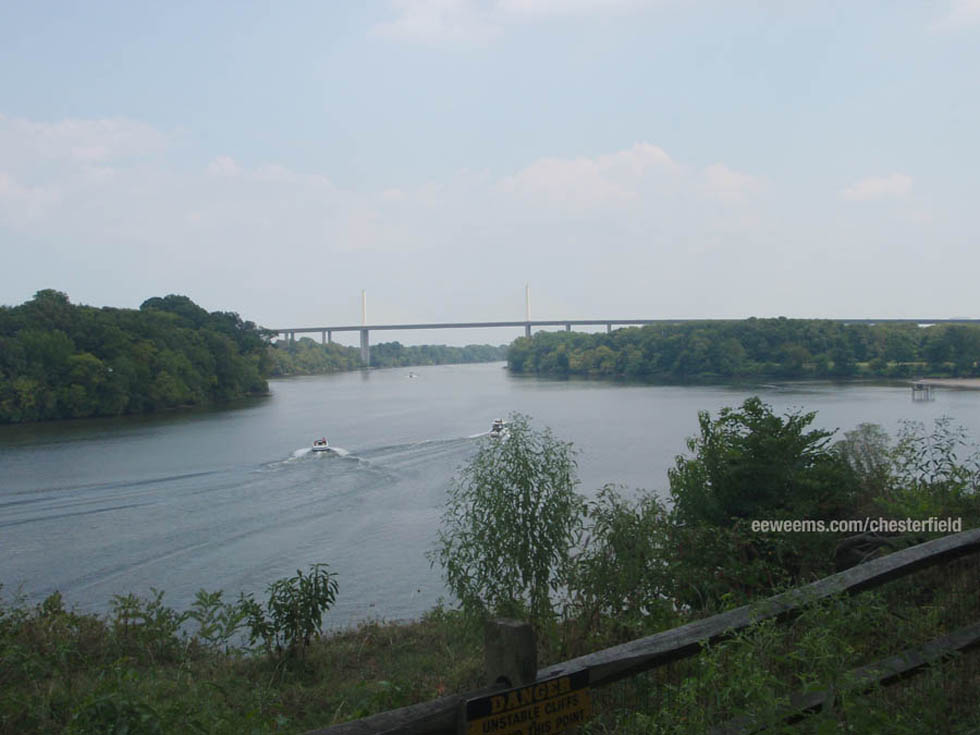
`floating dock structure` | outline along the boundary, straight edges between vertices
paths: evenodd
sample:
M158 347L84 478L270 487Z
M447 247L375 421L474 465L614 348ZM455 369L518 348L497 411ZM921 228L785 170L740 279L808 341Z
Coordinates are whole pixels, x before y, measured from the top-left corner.
M930 401L934 400L934 386L928 383L921 381L916 381L912 383L912 401Z

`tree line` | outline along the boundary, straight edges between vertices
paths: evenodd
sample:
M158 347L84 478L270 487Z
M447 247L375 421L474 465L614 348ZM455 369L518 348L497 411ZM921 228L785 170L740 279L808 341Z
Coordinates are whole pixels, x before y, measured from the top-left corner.
M340 345L335 343L321 344L308 337L291 342L281 340L270 347L269 355L271 366L270 377L320 374L338 371L358 369L362 366L359 348ZM506 360L508 347L504 345L468 345L464 347L441 345L424 345L406 346L396 341L372 345L370 351L370 367L381 368L502 361Z
M555 375L592 375L680 381L741 378L773 378L784 379L872 377L902 378L928 373L933 376L980 376L980 326L955 324L921 327L914 323L846 324L829 320L752 318L738 321L709 321L651 325L621 329L605 335L568 332L538 332L530 338L518 338L509 348L507 360L511 371Z
M266 332L232 312L208 312L184 296L171 295L146 299L138 310L70 304L67 294L50 289L37 292L31 300L15 307L0 307L0 422L11 423L52 419L144 413L186 405L204 405L269 391L265 378L269 370Z
M307 338L294 342L271 343L272 333L230 311L208 312L186 296L170 295L146 299L137 310L72 304L66 294L47 288L19 306L0 306L0 424L71 418L147 413L184 406L202 406L269 392L266 378L302 374L318 374L362 368L359 349L333 344L321 345ZM471 345L464 347L432 346L405 346L395 342L372 346L371 367L388 367L505 360L507 346Z

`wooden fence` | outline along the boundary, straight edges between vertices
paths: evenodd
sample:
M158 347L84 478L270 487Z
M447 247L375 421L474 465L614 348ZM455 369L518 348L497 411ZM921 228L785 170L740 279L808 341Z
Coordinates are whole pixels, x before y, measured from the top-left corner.
M767 619L782 620L796 615L812 603L842 594L852 594L875 588L923 569L943 564L957 558L980 552L980 529L974 529L937 539L878 558L812 583L766 599L669 630L542 668L536 672L535 682L587 670L589 687L600 687L696 655L704 644L720 641ZM466 700L488 695L503 688L499 685L476 691L448 696L311 732L307 735L360 735L370 733L440 734L454 735L460 731L461 707ZM905 675L948 651L964 649L980 644L980 626L973 626L919 648L855 671L870 684ZM745 731L738 723L731 723L723 732ZM815 702L797 702L801 709L816 709Z

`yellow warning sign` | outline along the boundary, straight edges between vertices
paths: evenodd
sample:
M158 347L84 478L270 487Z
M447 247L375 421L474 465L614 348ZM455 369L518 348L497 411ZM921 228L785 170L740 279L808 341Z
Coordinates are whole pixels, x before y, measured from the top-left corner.
M469 735L553 735L584 724L591 714L591 700L588 688L588 671L584 670L471 700L466 701L466 721L465 732Z

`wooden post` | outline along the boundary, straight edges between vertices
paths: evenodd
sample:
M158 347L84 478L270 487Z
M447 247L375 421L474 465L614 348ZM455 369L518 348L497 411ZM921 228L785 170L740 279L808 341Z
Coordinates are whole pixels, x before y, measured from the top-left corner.
M510 619L492 619L485 624L485 658L487 681L490 685L501 684L507 687L515 687L532 683L536 680L537 666L536 639L532 626L528 623Z

